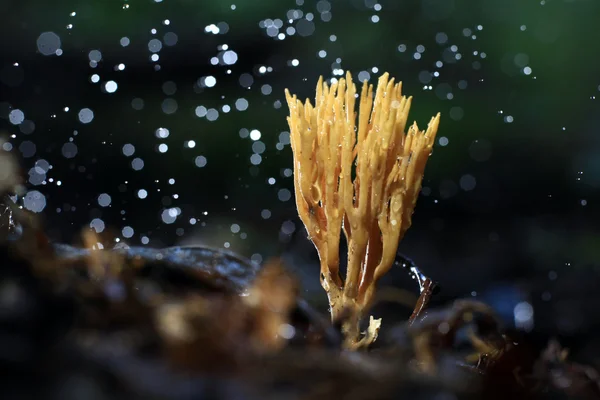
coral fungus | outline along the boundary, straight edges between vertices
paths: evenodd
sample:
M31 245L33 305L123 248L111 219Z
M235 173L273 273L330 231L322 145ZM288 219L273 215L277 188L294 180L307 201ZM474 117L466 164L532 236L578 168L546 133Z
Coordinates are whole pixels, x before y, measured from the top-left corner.
M328 295L333 320L342 324L348 349L367 345L376 339L380 321L372 318L366 334L362 338L358 324L373 301L376 282L393 266L398 244L411 224L412 215L420 189L426 162L432 150L440 119L439 114L430 120L427 130L421 131L415 123L405 130L412 97L401 96L401 83L395 83L386 72L380 78L373 98L373 86L364 82L360 96L358 116L354 108L358 93L349 72L346 77L328 86L321 77L317 86L314 107L308 99L304 104L285 90L290 113L288 118L294 162L295 196L298 212L319 255L321 266L321 282ZM344 281L340 275L339 249L342 230L348 245L348 262Z

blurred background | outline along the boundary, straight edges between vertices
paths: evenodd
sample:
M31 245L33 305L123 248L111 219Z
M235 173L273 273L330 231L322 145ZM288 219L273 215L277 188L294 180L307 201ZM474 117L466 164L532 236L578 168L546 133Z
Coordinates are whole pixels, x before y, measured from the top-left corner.
M318 76L335 80L350 70L354 78L374 83L384 71L403 81L404 94L415 96L410 117L423 127L438 110L443 118L411 227L399 249L442 285L436 305L458 298L473 298L489 302L508 324L541 339L557 336L582 361L597 362L600 296L597 288L600 263L600 54L595 50L600 2L592 0L415 0L223 0L39 1L3 0L0 30L0 134L9 139L2 148L20 156L28 182L28 194L19 200L27 208L44 216L53 240L76 244L83 228L113 235L116 244L154 246L201 244L229 249L259 262L280 254L303 282L307 297L326 313L326 298L318 282L318 258L297 217L293 196L292 160L286 116L285 87L302 98L313 97ZM402 288L416 295L416 286L398 266L383 280L382 286ZM397 305L394 312L380 310L388 318L405 319L411 310Z

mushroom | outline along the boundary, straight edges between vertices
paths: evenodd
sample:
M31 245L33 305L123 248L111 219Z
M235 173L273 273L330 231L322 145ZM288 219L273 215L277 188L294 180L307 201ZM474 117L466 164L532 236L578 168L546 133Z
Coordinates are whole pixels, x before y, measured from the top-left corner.
M345 78L328 85L321 76L318 82L314 107L308 99L304 104L286 89L286 97L289 108L288 120L293 154L295 197L298 213L319 255L322 285L328 296L332 321L341 324L346 348L353 349L369 346L376 338L382 320L371 317L369 328L365 334L361 334L359 324L373 301L376 282L393 266L399 242L410 226L426 163L431 153L440 120L440 113L431 119L426 130L420 130L415 122L405 131L412 98L401 95L401 82L397 83L386 73L380 76L374 98L372 86L364 82L360 96L358 116L355 107L357 92L351 76L348 72ZM344 280L340 274L339 248L342 230L348 245L348 262Z

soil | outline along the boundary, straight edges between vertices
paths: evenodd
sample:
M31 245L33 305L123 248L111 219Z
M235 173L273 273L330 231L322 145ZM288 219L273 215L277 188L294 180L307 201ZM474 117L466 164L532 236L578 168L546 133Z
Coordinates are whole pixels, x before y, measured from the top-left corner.
M502 332L492 309L482 303L461 300L441 309L427 309L406 323L388 328L388 334L368 351L343 351L339 329L299 296L298 283L279 260L272 260L261 267L232 253L204 247L91 249L49 243L37 219L7 204L4 211L0 239L1 284L0 289L0 364L3 372L0 381L3 398L186 399L307 399L480 398L599 398L598 373L591 368L569 362L565 351L554 341L544 350L528 344L528 337ZM104 239L90 236L85 241L97 247Z

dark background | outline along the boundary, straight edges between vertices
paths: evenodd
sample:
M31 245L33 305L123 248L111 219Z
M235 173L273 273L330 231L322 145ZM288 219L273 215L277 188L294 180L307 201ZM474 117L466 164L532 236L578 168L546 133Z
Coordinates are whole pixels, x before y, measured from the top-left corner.
M10 140L3 147L20 155L29 180L25 206L42 212L54 240L75 243L82 229L110 232L122 243L155 246L198 243L227 248L259 261L282 253L304 283L308 296L325 309L325 297L318 283L318 261L298 219L293 201L292 154L288 143L284 89L312 99L317 78L346 70L373 83L385 71L403 82L404 93L415 96L410 118L424 127L434 113L442 112L441 126L411 228L399 249L442 284L439 304L457 297L474 297L491 303L511 326L516 309L534 307L532 331L542 339L557 335L581 359L595 363L600 344L595 340L600 325L598 292L600 151L600 54L597 50L600 2L593 0L479 0L454 0L210 1L198 0L66 1L2 0L0 31L0 133ZM398 267L381 285L417 289ZM95 113L92 122L83 125L77 115L86 107ZM169 130L169 137L159 138L155 133L160 126ZM128 143L135 147L134 155L126 156L122 148ZM119 85L113 94L105 90L109 80ZM237 110L238 98L247 100L247 110ZM247 134L254 129L262 133L256 142ZM138 171L131 166L137 157L144 162ZM207 159L204 168L196 165L199 155ZM159 144L166 144L169 150L161 154ZM147 191L147 198L139 199L140 189Z

